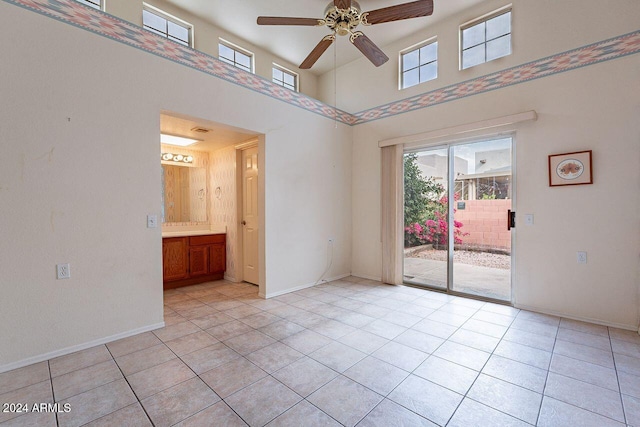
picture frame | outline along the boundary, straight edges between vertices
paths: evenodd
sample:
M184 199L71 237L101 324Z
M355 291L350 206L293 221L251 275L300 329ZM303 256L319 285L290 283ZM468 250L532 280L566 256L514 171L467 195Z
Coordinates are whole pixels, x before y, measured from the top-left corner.
M593 184L592 161L592 150L586 150L575 152L549 155L548 163L549 165L549 187L575 185Z

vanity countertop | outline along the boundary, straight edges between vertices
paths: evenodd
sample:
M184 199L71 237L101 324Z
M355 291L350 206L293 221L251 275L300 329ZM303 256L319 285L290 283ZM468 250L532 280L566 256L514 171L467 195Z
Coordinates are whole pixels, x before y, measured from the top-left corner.
M207 230L182 230L162 231L162 238L178 237L182 237L197 236L215 234L226 234L226 228L214 228Z

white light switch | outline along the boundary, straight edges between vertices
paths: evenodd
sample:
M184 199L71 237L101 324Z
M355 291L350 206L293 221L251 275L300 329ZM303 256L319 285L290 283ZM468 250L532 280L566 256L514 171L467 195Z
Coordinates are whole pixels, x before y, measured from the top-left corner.
M525 214L524 217L524 221L525 225L529 225L530 226L534 224L534 215L532 214Z
M587 262L587 252L584 252L581 251L577 252L577 263L580 264L586 264Z
M157 228L157 215L147 215L147 228Z

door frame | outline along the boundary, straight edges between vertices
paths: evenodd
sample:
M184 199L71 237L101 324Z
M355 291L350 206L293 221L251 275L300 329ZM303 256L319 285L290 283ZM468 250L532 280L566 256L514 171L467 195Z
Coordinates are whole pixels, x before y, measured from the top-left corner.
M453 169L455 160L451 154L455 146L487 141L509 137L511 138L511 182L512 187L511 210L517 212L517 197L516 148L516 130L508 130L490 134L479 134L462 138L438 140L427 143L418 142L404 145L402 154L418 152L423 150L438 149L446 149L448 166L447 177L448 189L454 189L455 177L449 171ZM427 285L422 286L415 284L404 282L404 245L400 248L401 252L403 285L424 288L453 295L505 305L514 306L516 299L515 272L516 248L515 249L516 227L511 229L511 263L510 276L511 298L507 301L453 290L453 264L454 246L449 244L447 251L447 285L445 289ZM453 224L454 192L448 190L447 195L449 209L447 217L448 224ZM454 233L454 227L448 226L448 242L453 241ZM404 235L404 218L398 234ZM404 184L402 202L404 207ZM401 172L404 177L403 168Z
M265 135L259 135L258 137L240 144L235 145L236 153L236 221L235 225L237 248L237 263L236 267L237 279L240 283L244 280L243 229L243 225L241 224L243 212L243 197L242 156L244 150L256 147L258 148L258 225L259 229L258 234L258 266L259 276L258 285L259 289L258 294L260 297L265 298L266 292L265 237L265 144L266 139Z

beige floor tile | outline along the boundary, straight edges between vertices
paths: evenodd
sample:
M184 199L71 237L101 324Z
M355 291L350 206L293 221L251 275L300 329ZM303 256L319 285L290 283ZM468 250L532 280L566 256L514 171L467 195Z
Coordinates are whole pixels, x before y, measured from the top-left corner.
M615 353L615 361L617 370L623 372L638 376L640 376L640 358L631 357L624 355Z
M545 395L579 407L619 421L624 423L624 416L620 393L550 372L548 376L547 383L544 392Z
M626 425L597 414L560 401L545 396L543 400L537 425L539 427L579 426L608 427L623 427Z
M215 326L206 330L206 332L213 336L215 338L220 341L225 341L229 339L245 333L249 332L253 330L251 327L237 320L235 320L230 322Z
M272 373L294 362L304 356L303 354L279 342L277 342L247 355L246 358L268 373Z
M551 362L550 371L568 377L602 387L614 391L619 391L618 377L615 370L587 362L582 361L557 354L554 354Z
M404 332L394 339L394 341L425 353L431 353L437 349L444 341L443 339L412 329L410 329Z
M609 368L615 368L611 350L603 350L593 347L570 342L559 340L557 340L554 349L554 354L558 354L591 363L597 364Z
M353 327L335 320L327 319L315 325L308 328L318 333L328 337L332 339L338 339L344 336L357 330L357 329Z
M612 339L615 339L629 342L637 344L640 344L640 335L638 331L626 330L610 327L609 328L609 334Z
M548 371L493 354L483 369L482 373L522 387L538 393L543 393Z
M475 382L467 395L470 398L528 423L535 424L542 399L542 395L507 382L481 374Z
M318 408L346 426L353 426L357 423L376 406L382 401L383 397L350 379L343 376L339 376L309 396L307 400Z
M127 377L128 381L139 400L141 400L194 377L195 375L193 371L179 359L174 359L170 361L136 373Z
M53 403L53 397L51 389L51 380L47 380L15 390L0 395L0 404L9 403L21 404L31 409L34 403ZM4 412L4 407L2 412L0 412L0 423L2 423L20 416L24 412L17 412L24 410L22 408L16 408L16 412L12 411Z
M164 342L173 340L181 337L187 335L200 331L199 327L193 323L189 321L183 322L161 328L154 331L153 332L160 340Z
M358 425L358 427L387 427L391 426L436 427L437 425L392 401L385 399L368 414Z
M70 373L53 378L52 383L56 401L59 401L87 391L100 386L123 378L121 371L113 360L109 360L89 367L70 372Z
M612 339L611 341L611 345L614 353L625 355L631 357L640 358L640 343L632 343L624 340Z
M212 427L212 420L216 421L217 425L227 427L246 427L247 425L236 413L231 410L227 404L221 401L175 425L178 427Z
M169 427L195 414L221 400L200 378L193 378L145 399L141 402L147 413L156 427Z
M198 318L194 318L190 321L199 327L199 328L203 329L207 329L223 324L230 322L235 319L221 312L217 312Z
M510 328L504 335L504 340L550 352L552 352L555 344L555 336L549 336L541 335L521 330Z
M420 364L426 360L429 355L423 352L399 343L392 341L371 354L377 358L391 364L408 372L410 372L417 368Z
M177 310L177 313L183 317L189 320L200 318L211 315L218 312L216 309L207 305L200 306L184 310Z
M622 396L623 399L625 415L626 415L626 422L630 425L636 427L640 426L640 399L625 395Z
M116 362L124 374L127 376L132 374L166 362L176 358L176 356L165 344L161 343L161 344L116 358Z
M336 377L338 373L318 362L308 357L305 357L297 361L272 374L275 378L303 397L306 397Z
M435 356L431 356L414 371L413 374L423 378L461 394L465 395L479 374L479 372Z
M621 393L640 399L640 376L635 375L620 371L618 375L620 385L620 389Z
M279 317L267 312L258 312L258 313L239 319L244 323L253 328L257 329L266 326L282 319Z
M397 367L370 356L357 363L343 373L345 376L384 396L387 395L407 377L409 373Z
M410 375L407 379L394 390L388 397L391 400L439 425L445 425L462 400L463 396L429 381L425 380L414 375Z
M305 328L295 323L283 319L270 324L259 328L258 330L263 333L277 340L281 340L299 332L303 331Z
M357 330L340 338L338 341L342 343L365 353L370 354L389 342L389 340L368 332L360 330Z
M233 308L229 310L225 310L224 313L229 316L236 319L241 319L262 312L262 310L252 306L246 304L242 304L244 305Z
M305 329L282 340L283 343L304 354L309 354L333 342L330 338L310 330Z
M200 378L216 392L220 397L225 398L267 376L268 374L258 367L243 357L240 357L206 372L200 375Z
M560 322L560 328L569 329L585 333L588 333L601 336L608 338L609 336L608 328L606 326L598 325L580 321L570 319L562 318Z
M494 351L500 341L500 339L464 329L458 329L449 339L449 341L461 344L483 351L490 353Z
M112 427L116 426L139 427L153 427L148 417L139 403L135 403L91 422L85 425L85 427Z
M137 402L136 398L125 380L121 379L104 385L64 400L60 403L69 403L71 408L70 413L58 413L58 420L60 427L71 427L80 426L96 419L112 413Z
M547 370L550 364L552 354L542 350L527 346L508 341L502 341L495 349L494 354L520 362L534 366L538 368Z
M13 370L0 374L0 395L22 388L48 380L50 378L48 361L44 361L21 368Z
M295 406L276 418L267 425L269 427L298 427L303 426L326 427L341 427L339 423L317 408L306 401L302 401Z
M559 328L558 330L557 339L559 340L571 342L601 349L607 351L611 351L611 343L608 336L602 336L578 331L571 329Z
M410 329L415 330L421 332L443 339L448 339L458 328L454 326L447 325L442 323L431 320L427 318L419 322Z
M0 423L1 426L6 427L57 427L56 412L30 412L23 414L3 423Z
M167 347L177 355L180 356L196 351L214 344L219 341L207 332L201 331L195 333L183 336L174 340L168 341L165 343Z
M272 377L267 377L239 391L224 400L241 418L251 426L263 426L292 407L299 402L302 398Z
M508 328L507 327L488 322L475 319L472 318L466 322L462 325L462 329L468 330L500 339L504 336Z
M391 323L381 319L377 319L360 329L377 335L387 339L391 340L395 338L408 329L402 326Z
M147 332L136 335L106 344L113 357L115 358L160 344L162 342L151 332Z
M224 343L242 355L246 355L266 346L277 342L272 338L256 330L240 335L224 341Z
M334 341L330 344L308 355L312 358L337 372L343 372L350 367L367 356L366 354L343 344Z
M521 420L477 402L466 397L456 411L447 426L450 427L490 426L495 427L527 427L531 425Z
M199 375L232 360L241 357L238 353L228 347L224 344L219 342L213 345L182 356L181 359L195 372Z
M54 377L66 374L75 370L101 363L112 359L112 357L105 345L101 345L67 355L52 359L49 362L51 377Z

